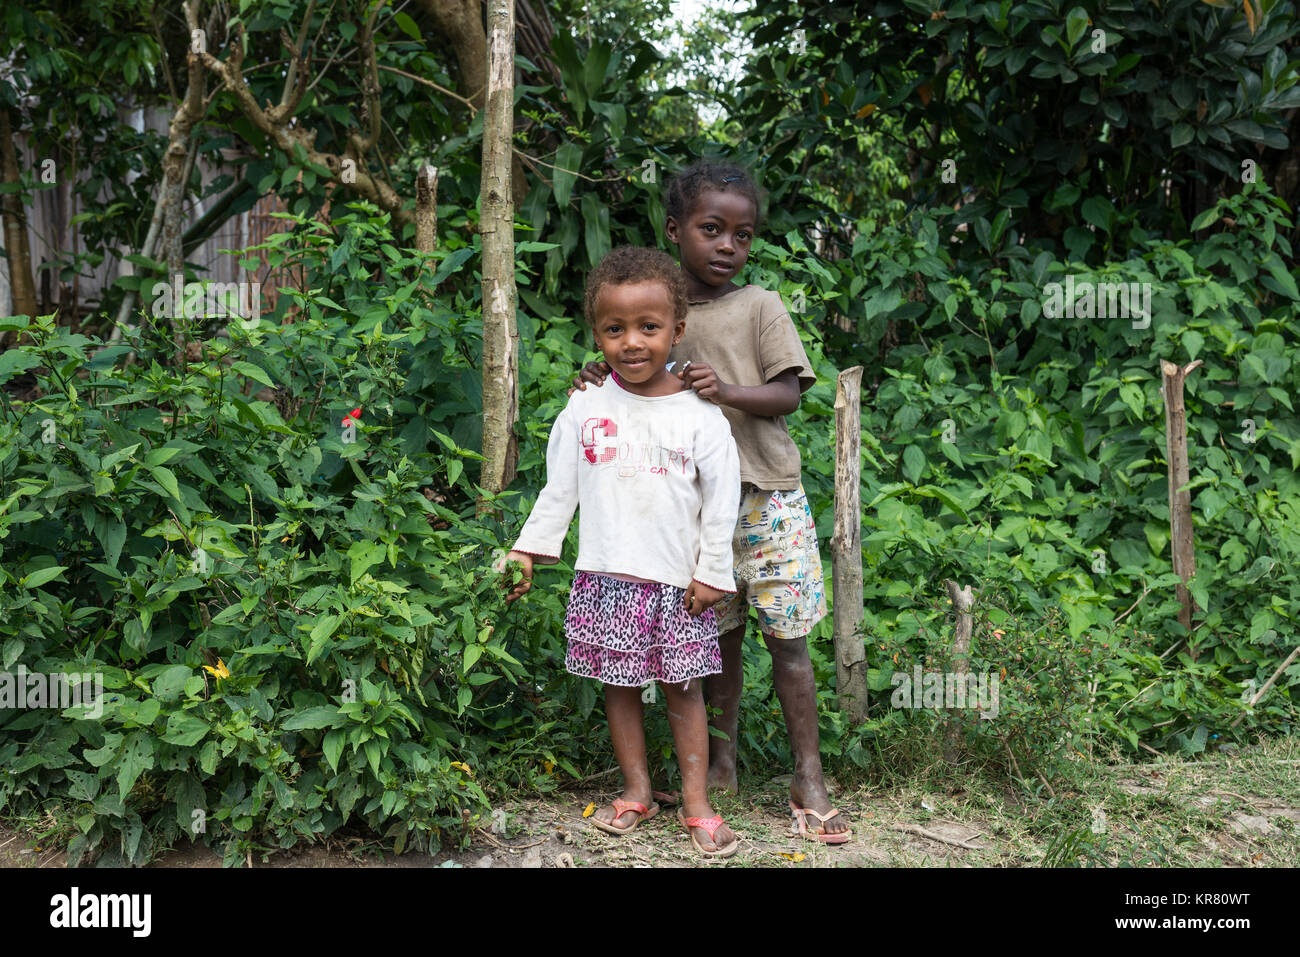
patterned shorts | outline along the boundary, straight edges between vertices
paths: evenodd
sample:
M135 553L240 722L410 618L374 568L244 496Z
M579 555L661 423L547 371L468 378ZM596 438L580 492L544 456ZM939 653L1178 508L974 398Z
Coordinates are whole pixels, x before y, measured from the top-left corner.
M662 583L632 582L580 570L573 581L565 622L568 641L565 667L571 674L594 678L608 684L635 688L656 680L676 684L722 671L715 615L711 608L694 618L687 613L684 602L686 590Z
M790 639L806 636L827 612L820 554L814 521L802 485L790 491L760 490L750 483L743 483L738 521L733 540L733 556L737 593L723 598L713 606L721 634L745 623L749 605L757 611L761 632L772 637Z

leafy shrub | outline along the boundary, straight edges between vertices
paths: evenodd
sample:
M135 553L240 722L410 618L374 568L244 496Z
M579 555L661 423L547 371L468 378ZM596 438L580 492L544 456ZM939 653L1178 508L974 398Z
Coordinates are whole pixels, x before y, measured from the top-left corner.
M73 862L110 852L134 864L186 833L224 844L227 862L362 823L402 846L431 847L467 836L465 826L489 808L479 777L483 766L552 752L567 702L538 692L572 689L557 677L556 600L505 608L491 561L519 520L510 495L496 503L499 514L474 515L477 491L465 469L476 437L478 305L465 292L427 300L410 280L417 258L395 253L382 218L360 206L328 227L300 221L296 242L274 236L270 255L308 269L310 292L282 297L297 308L292 322L202 338L203 357L178 373L152 359L171 350L166 334L108 348L42 320L9 322L29 334L32 345L4 354L0 379L28 369L36 373L37 399L10 407L0 430L0 610L4 667L22 663L29 671L101 673L108 695L100 721L56 711L0 712L1 806L23 814L58 794L76 828L69 849ZM472 248L439 253L435 284L462 267ZM355 442L348 442L342 419L359 405ZM525 722L536 730L530 746L509 732ZM240 380L275 390L248 397ZM134 345L144 362L120 362Z

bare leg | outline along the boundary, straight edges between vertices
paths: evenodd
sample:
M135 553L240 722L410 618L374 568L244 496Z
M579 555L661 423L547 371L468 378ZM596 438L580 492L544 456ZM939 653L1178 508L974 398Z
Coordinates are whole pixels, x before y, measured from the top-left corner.
M670 725L674 738L682 780L682 810L687 817L711 818L715 815L707 796L707 762L710 748L707 717L700 680L696 679L688 683L688 690L682 690L681 686L661 682L665 695ZM712 840L705 829L693 828L696 838L706 851L713 851L734 841L734 833L725 824L718 828Z
M765 636L766 645L772 657L774 686L782 706L795 765L790 794L796 805L825 814L831 807L824 780L819 750L819 736L815 680L805 638L784 639ZM822 825L828 834L841 833L849 829L849 822L844 814L837 814ZM817 825L816 819L810 819L810 825Z
M723 672L704 678L704 692L707 705L722 712L710 718L709 724L727 735L727 740L710 735L708 742L709 760L707 786L733 793L738 793L737 766L737 740L739 707L743 685L743 667L742 644L746 626L742 624L719 636Z
M649 806L652 799L651 787L646 758L641 689L636 687L624 687L605 684L606 711L614 750L624 781L623 799L640 803ZM636 820L635 813L626 813L615 822L615 810L611 805L596 810L594 817L617 828L629 828Z

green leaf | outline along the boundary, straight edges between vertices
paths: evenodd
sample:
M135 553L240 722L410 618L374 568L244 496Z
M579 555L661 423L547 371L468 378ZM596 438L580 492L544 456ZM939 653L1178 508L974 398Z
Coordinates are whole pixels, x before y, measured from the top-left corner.
M326 641L334 632L342 619L340 615L330 614L321 617L311 631L309 635L309 646L306 664L310 665L319 655L323 649Z
M25 640L15 637L7 640L3 646L3 650L0 654L0 668L7 671L22 653L25 647Z
M19 581L22 586L29 589L34 589L41 586L58 577L66 570L68 566L51 566L31 573Z
M1217 205L1205 210L1194 219L1190 227L1191 232L1200 231L1216 221L1220 215L1220 211Z
M169 703L178 699L182 692L185 684L194 673L190 667L183 665L174 665L163 670L155 679L152 686L154 695L162 702Z
M400 29L414 40L423 44L422 36L415 22L408 14L399 11L394 14L394 21Z
M235 372L248 378L253 379L269 387L273 387L274 384L265 371L258 366L252 363L244 361L236 361L231 364L230 368Z
M343 721L344 717L336 706L318 706L299 711L286 720L282 726L284 730L322 729L336 727Z
M148 470L161 487L175 500L183 503L175 475L165 466L148 466Z
M152 448L146 455L143 462L148 466L161 466L184 450L171 446Z
M183 747L190 747L195 745L208 733L209 725L205 721L191 714L184 712L175 712L169 716L166 729L161 738L167 743Z
M135 731L128 737L119 757L119 766L117 778L120 799L124 801L136 781L143 772L154 767L154 747L152 738L145 731Z
M116 756L121 739L121 735L113 735L118 740L99 749L87 749L83 752L83 756L93 767L102 767Z
M467 673L480 658L483 651L483 646L476 644L467 644L464 649L463 658L463 665L462 672Z
M1081 212L1084 219L1106 233L1110 233L1110 223L1115 214L1113 206L1108 198L1093 196L1083 202Z
M347 553L351 561L351 583L355 584L366 571L371 567L382 562L385 556L385 548L382 542L355 542L349 548Z
M322 742L322 751L331 768L337 772L339 759L346 741L346 732L339 729L328 731Z
M41 358L33 353L16 348L12 348L0 355L0 384L5 383L14 376L42 364Z
M374 775L378 778L379 772L379 765L383 752L379 739L372 738L364 744L365 755Z
M1264 264L1283 292L1293 300L1300 299L1300 291L1297 287L1296 277L1288 270L1277 253L1271 253Z
M910 445L903 450L903 475L914 484L918 482L926 467L926 456L918 446Z
M968 520L968 516L958 499L947 490L935 485L925 485L915 489L916 494L932 497L947 505L952 511L961 516L964 520Z
M585 232L585 243L589 259L593 267L608 253L611 247L609 218L610 208L607 204L602 203L595 192L586 192L581 202Z
M1088 12L1082 7L1075 7L1069 11L1066 17L1066 30L1068 46L1072 51L1087 28L1089 21Z
M568 203L577 179L577 174L581 161L582 149L576 144L567 141L557 149L553 183L553 188L557 204L563 210Z
M1141 419L1145 406L1145 398L1141 388L1137 385L1132 383L1125 383L1120 386L1119 393L1120 399L1131 411L1135 419Z
M144 699L138 706L133 720L141 725L145 727L150 727L156 719L161 709L159 701L154 697Z

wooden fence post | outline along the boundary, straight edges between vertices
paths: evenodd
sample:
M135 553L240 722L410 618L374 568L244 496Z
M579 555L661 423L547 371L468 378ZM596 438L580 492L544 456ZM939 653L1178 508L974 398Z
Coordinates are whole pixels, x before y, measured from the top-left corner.
M426 165L421 168L416 180L416 249L421 253L428 254L433 252L436 247L436 234L437 224L436 203L439 172L438 167ZM427 264L425 270L431 273L435 270L431 264Z
M1189 491L1182 488L1189 483L1189 469L1183 388L1186 376L1203 362L1197 359L1181 369L1174 363L1162 359L1161 364L1165 410L1171 537L1172 569L1184 582L1176 586L1176 595L1180 603L1179 622L1191 632L1193 614L1198 610L1185 584L1195 573L1193 529ZM1194 661L1197 654L1189 638L1188 649Z
M963 701L957 703L957 707L965 707L969 702L970 686L968 682L970 645L973 632L973 618L971 612L973 605L972 586L959 587L955 581L945 579L945 585L953 605L955 615L952 666L956 677L955 688L961 689ZM956 764L960 756L961 734L961 724L949 717L947 721L943 750L944 761L951 765ZM943 676L945 688L949 686L947 676Z
M868 699L865 646L861 628L863 616L863 577L861 552L860 463L860 398L862 367L856 366L838 373L835 407L836 450L834 531L831 541L833 568L833 626L839 706L856 724L865 721Z

